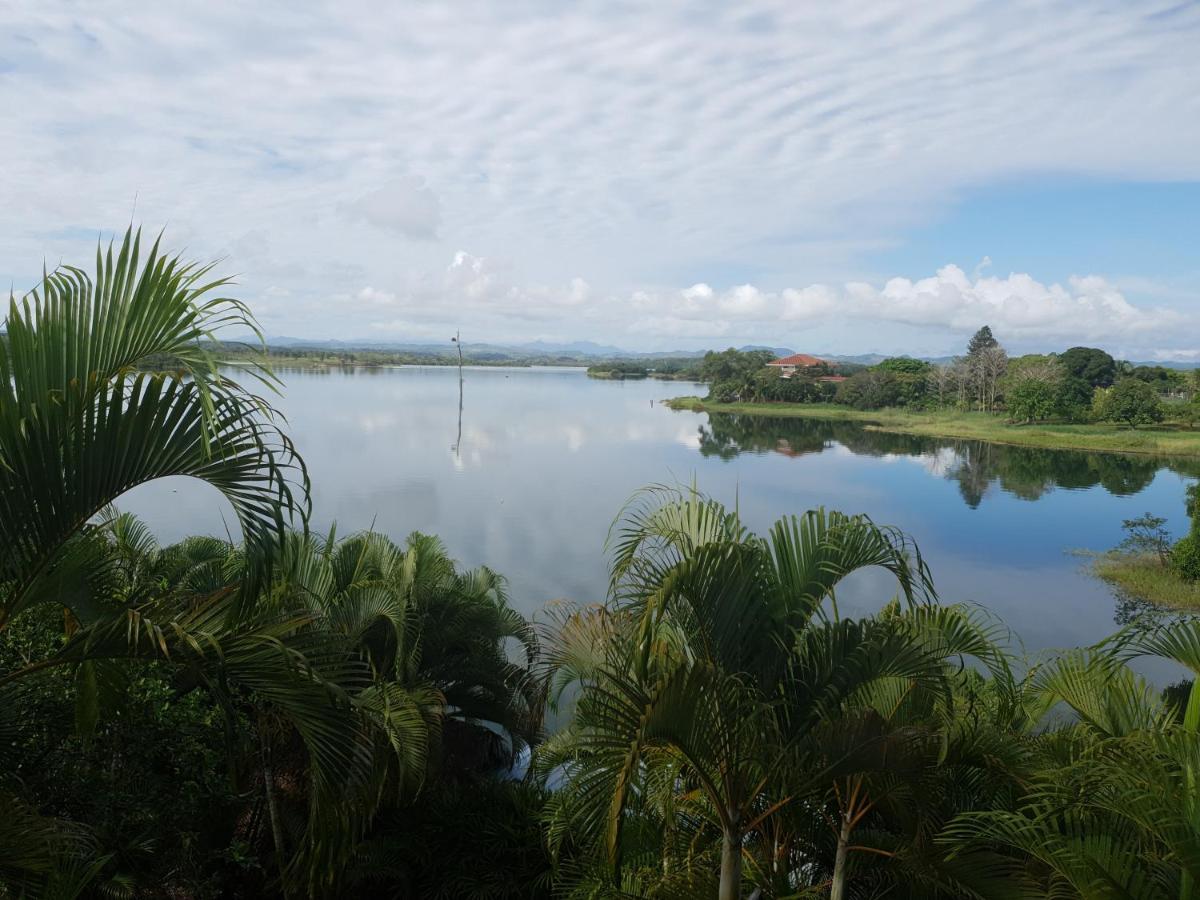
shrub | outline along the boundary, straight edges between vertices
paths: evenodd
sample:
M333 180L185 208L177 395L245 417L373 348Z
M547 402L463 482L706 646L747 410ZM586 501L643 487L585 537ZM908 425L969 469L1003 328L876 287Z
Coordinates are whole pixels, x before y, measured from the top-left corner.
M1030 422L1047 419L1053 416L1058 408L1057 390L1055 386L1045 381L1028 378L1019 381L1007 391L1006 404L1011 418L1015 421Z
M817 403L828 402L833 396L836 384L827 382L821 382L811 378L807 378L796 375L786 379L777 377L772 371L773 379L764 389L764 399L771 401L795 403Z
M1171 567L1183 580L1194 581L1200 580L1200 542L1195 535L1188 535L1177 542L1174 546L1171 553Z
M1072 421L1077 422L1087 421L1091 416L1094 400L1094 389L1086 380L1075 377L1066 377L1058 384L1056 403L1061 413Z
M1104 420L1124 422L1131 427L1162 421L1164 414L1162 405L1157 394L1151 386L1145 382L1132 378L1126 378L1119 381L1111 388L1105 391L1098 411Z
M1157 557L1162 564L1170 563L1172 553L1169 534L1165 528L1166 518L1147 513L1140 517L1124 520L1122 527L1127 535L1119 546L1122 551L1138 554L1151 554Z
M924 375L933 368L932 364L923 360L915 359L908 357L891 357L880 362L874 368L878 370L899 374L918 375Z
M835 401L862 410L870 410L888 407L921 407L925 397L928 382L922 375L900 374L884 369L874 368L857 373L838 385L835 397Z

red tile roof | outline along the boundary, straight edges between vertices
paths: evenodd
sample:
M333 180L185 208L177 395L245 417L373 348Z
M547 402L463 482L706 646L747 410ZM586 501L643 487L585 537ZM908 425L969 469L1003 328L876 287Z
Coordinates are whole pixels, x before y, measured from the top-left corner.
M773 366L804 367L810 367L826 365L826 361L810 355L804 354L793 354L793 355L774 360L767 365Z

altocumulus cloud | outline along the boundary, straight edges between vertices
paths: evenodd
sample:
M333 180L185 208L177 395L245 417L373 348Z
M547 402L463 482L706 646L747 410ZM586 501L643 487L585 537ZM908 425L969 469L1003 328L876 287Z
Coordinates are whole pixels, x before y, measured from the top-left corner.
M271 334L365 338L377 322L397 338L462 322L495 338L584 337L655 349L677 335L693 344L767 340L840 349L947 350L982 319L1030 343L1102 338L1154 349L1187 348L1193 295L1174 301L1176 313L1146 305L1129 281L1084 277L1052 285L1027 276L969 277L951 266L918 281L887 280L870 255L942 214L979 185L1066 171L1115 180L1200 181L1200 5L1167 0L874 2L837 5L758 0L724 4L394 3L264 0L143 5L16 0L0 5L0 99L7 100L0 200L0 281L30 288L45 261L88 259L97 232L136 217L200 258L222 257Z

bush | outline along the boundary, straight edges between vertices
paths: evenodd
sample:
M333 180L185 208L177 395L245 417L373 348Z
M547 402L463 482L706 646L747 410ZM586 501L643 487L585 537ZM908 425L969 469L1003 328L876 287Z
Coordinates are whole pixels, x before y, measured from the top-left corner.
M1147 513L1140 517L1124 520L1122 527L1127 535L1118 547L1122 551L1143 555L1154 555L1162 564L1167 564L1171 561L1172 553L1169 534L1165 528L1166 518Z
M1058 384L1056 403L1061 414L1074 422L1085 422L1092 418L1092 412L1094 401L1094 389L1086 380L1075 377L1066 377Z
M933 368L932 364L923 360L914 359L910 357L891 357L880 362L873 368L877 370L891 372L898 374L919 375L925 375Z
M1030 422L1047 419L1055 415L1058 409L1057 387L1043 380L1028 378L1019 381L1007 391L1006 406L1013 421Z
M1133 378L1124 378L1103 393L1098 411L1104 420L1124 422L1132 427L1163 421L1164 410L1157 394L1149 384Z
M871 410L889 407L903 407L918 408L924 404L928 381L921 375L900 374L877 367L857 373L838 385L835 397L836 402L851 406L860 410Z
M763 388L763 399L775 402L802 403L820 403L829 402L834 396L836 384L798 376L785 379L777 376Z
M1171 550L1171 568L1183 579L1190 582L1200 580L1200 542L1195 535L1188 535L1177 542Z

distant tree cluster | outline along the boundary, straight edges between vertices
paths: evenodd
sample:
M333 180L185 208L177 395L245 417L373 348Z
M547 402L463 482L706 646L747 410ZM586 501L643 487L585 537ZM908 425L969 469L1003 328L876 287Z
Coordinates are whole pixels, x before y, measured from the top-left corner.
M649 367L643 362L631 360L610 360L587 367L587 374L591 376L616 379L639 378L644 378L649 375Z
M835 401L862 410L868 410L889 407L903 407L918 408L924 405L928 385L927 374L932 367L930 363L906 357L898 357L885 360L874 366L851 375L847 380L839 384L835 397Z
M1200 369L1190 374L1162 366L1136 366L1118 361L1101 348L1076 346L1059 353L1010 356L987 324L973 333L962 356L940 365L908 357L891 357L871 366L824 365L798 371L786 378L766 364L771 360L769 352L728 350L708 353L699 365L699 376L710 383L709 399L721 402L837 403L861 410L896 408L925 410L950 409L1000 414L1016 425L1051 421L1072 422L1112 422L1139 428L1171 419L1191 426L1200 421Z

